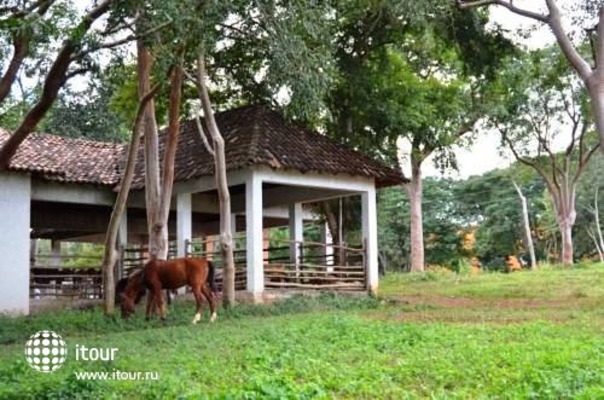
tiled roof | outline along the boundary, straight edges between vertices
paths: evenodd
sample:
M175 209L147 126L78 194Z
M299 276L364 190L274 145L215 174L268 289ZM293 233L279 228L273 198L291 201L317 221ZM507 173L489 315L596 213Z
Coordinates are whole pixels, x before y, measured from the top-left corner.
M349 149L323 135L305 129L293 123L288 122L278 113L261 106L247 106L214 115L216 122L225 140L227 170L234 170L261 165L276 169L335 174L346 174L356 176L376 177L377 186L386 186L404 182L404 179L401 173L369 158L360 153ZM181 132L175 164L175 181L185 181L214 173L214 160L207 151L199 135L195 120L181 123ZM144 187L144 168L142 149L139 155L133 188L140 189ZM166 130L160 132L160 156L164 151Z
M124 152L124 145L69 138L45 134L32 134L20 145L17 152L10 162L9 170L28 172L38 175L47 180L57 181L67 183L86 183L110 186L115 186L121 178L121 172L118 166L118 161ZM0 145L9 137L7 132L0 130Z
M227 170L235 170L255 166L266 166L274 169L374 177L378 186L386 186L404 182L402 174L357 152L353 151L322 135L305 129L293 123L285 121L280 114L260 106L248 106L216 114L215 118L225 141ZM32 134L24 141L11 161L9 170L29 172L48 180L70 183L87 183L114 187L118 186L127 151L126 145L67 138L48 134ZM186 181L215 173L213 157L208 153L199 135L195 121L181 123L181 131L175 164L175 182ZM142 145L138 157L133 189L144 188L144 172ZM160 133L160 156L163 156L166 134L165 130ZM0 130L0 145L7 139L8 133Z

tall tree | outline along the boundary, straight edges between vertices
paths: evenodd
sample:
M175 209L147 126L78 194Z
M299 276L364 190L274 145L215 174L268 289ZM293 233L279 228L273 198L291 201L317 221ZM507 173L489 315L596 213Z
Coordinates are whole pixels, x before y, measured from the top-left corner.
M604 6L598 1L587 0L582 3L590 8L598 8L597 38L595 39L594 54L595 68L592 68L589 58L582 55L580 49L580 43L573 43L571 36L564 27L562 14L556 0L544 0L547 7L547 13L538 12L516 6L512 0L455 0L459 7L465 9L495 5L503 7L516 14L539 22L549 26L555 37L562 54L581 80L591 100L592 113L600 139L604 144L604 10ZM593 28L589 26L584 28Z
M404 187L409 197L411 241L411 271L423 271L425 263L422 200L422 168L425 161L434 155L441 168L456 167L451 146L472 130L474 123L485 113L482 95L486 82L494 76L493 72L502 55L511 50L511 45L498 32L486 33L487 18L479 14L465 15L449 5L418 2L412 5L402 2L391 3L365 4L367 8L362 11L343 9L355 18L345 19L339 43L338 59L342 78L334 91L330 110L334 118L329 130L336 136L362 149L369 149L391 163L398 164L400 141L406 143L406 167L402 170L411 180ZM488 49L475 56L478 44ZM417 12L412 16L404 10L413 6Z
M562 262L566 265L573 264L573 251L572 232L576 217L576 190L579 179L599 145L590 135L591 129L590 115L584 93L579 82L569 69L561 54L553 49L530 53L527 57L517 57L502 71L494 93L500 105L495 111L492 121L493 126L501 132L502 142L512 153L517 160L533 169L541 176L551 197L562 239ZM560 153L555 152L556 141L565 141L565 150Z

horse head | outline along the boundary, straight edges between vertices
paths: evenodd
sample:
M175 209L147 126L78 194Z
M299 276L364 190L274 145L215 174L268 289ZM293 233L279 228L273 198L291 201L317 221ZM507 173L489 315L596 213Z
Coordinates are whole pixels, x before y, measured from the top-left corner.
M132 300L125 292L120 294L120 298L121 314L122 318L125 319L131 316L135 311L135 305L133 300Z
M127 283L124 289L119 293L121 310L122 318L127 318L135 312L135 306L140 300L141 295L141 291L144 290L142 283L142 275L139 270L128 277Z

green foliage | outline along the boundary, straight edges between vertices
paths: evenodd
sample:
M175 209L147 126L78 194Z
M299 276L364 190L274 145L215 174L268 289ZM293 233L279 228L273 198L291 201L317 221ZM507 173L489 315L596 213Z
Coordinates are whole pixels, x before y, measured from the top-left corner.
M124 323L105 319L98 313L66 312L53 315L0 320L0 338L5 338L9 328L14 344L0 346L1 398L253 398L263 399L300 398L596 398L604 396L604 371L600 356L604 350L601 338L603 292L593 282L602 280L602 268L592 266L582 270L554 269L545 271L460 277L454 274L427 281L411 281L416 274L392 275L383 283L392 301L381 303L377 300L329 295L316 298L299 297L271 306L250 306L244 315L220 315L217 324L190 325L192 306L174 308L167 326L160 327L157 322L145 323L140 318ZM77 361L71 357L60 370L52 374L37 373L27 366L23 358L23 343L29 335L39 329L53 329L62 334L72 353L76 343L92 347L117 347L116 361L106 363ZM75 378L75 371L113 371L153 371L161 374L158 381L82 381ZM452 295L462 296L463 306L430 302L441 295L450 301ZM509 307L527 294L532 295L532 307ZM410 304L397 301L399 297L420 302ZM259 314L264 309L276 311ZM542 307L534 307L541 299ZM575 297L580 290L584 297Z
M435 151L441 168L456 166L450 146L459 140L459 134L467 132L484 112L485 102L477 99L484 90L485 78L492 78L492 71L512 46L497 32L486 32L485 27L487 19L478 13L460 13L452 3L418 2L360 2L341 6L340 29L342 33L338 40L338 64L341 76L332 92L329 109L333 117L327 127L330 134L372 155L381 157L389 163L397 163L398 138L407 138L412 146L414 159L420 163ZM472 46L482 45L481 57L466 57Z
M423 222L426 253L426 264L431 265L438 265L454 269L458 269L463 259L469 256L468 252L463 248L463 235L464 225L454 217L459 214L455 191L459 183L446 179L426 178L423 183L424 195L423 207L424 211ZM400 187L380 190L378 200L378 239L382 260L388 269L395 270L406 269L406 258L409 253L409 225L410 221L408 199Z
M97 82L93 82L84 92L74 93L64 93L55 103L40 126L40 131L75 138L82 138L99 141L110 142L120 142L127 141L130 133L127 122L128 121L112 110L111 103L114 89L101 79Z
M544 192L544 185L537 175L530 169L517 163L506 170L496 170L488 172L481 176L475 176L459 183L455 188L456 198L459 203L457 211L466 224L476 227L475 234L475 251L484 266L491 268L505 268L504 257L508 255L516 255L523 254L528 257L528 251L524 246L524 229L522 219L522 211L520 199L513 185L513 178L519 185L529 204L529 219L533 230L533 235L538 259L544 259L544 243L539 240L543 222L542 217L546 208L547 196Z

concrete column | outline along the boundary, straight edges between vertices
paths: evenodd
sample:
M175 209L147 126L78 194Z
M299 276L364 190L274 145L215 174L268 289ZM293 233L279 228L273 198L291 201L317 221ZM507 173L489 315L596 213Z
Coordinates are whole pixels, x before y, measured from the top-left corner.
M186 253L186 241L192 239L192 202L190 193L182 193L177 195L176 203L177 209L177 257L185 257Z
M123 260L123 250L127 247L128 243L128 222L127 209L125 209L122 215L118 229L118 248L120 252L120 261L117 263L116 280L120 279L124 277Z
M295 241L295 242L290 243L290 261L295 264L296 271L298 271L300 267L301 249L301 243L303 240L303 224L302 203L297 203L289 205L289 224L290 240Z
M253 171L246 182L246 237L247 269L247 290L255 299L259 300L264 288L263 253L262 245L263 243L263 210L262 187L262 179Z
M0 273L0 313L29 314L29 286L30 270L29 266L30 248L30 212L31 190L30 177L22 174L0 173L0 229Z
M320 231L320 242L327 246L323 248L323 252L322 254L325 258L325 265L333 265L334 261L333 254L334 249L333 248L333 239L327 223L321 223L319 227Z
M123 213L120 222L118 230L118 246L123 247L127 246L128 242L128 221L127 208Z
M367 289L373 294L377 294L378 284L378 260L377 237L377 220L376 197L375 187L373 187L361 194L362 206L362 228L364 244L366 248L366 279Z
M237 218L236 214L232 213L230 218L231 220L231 229L232 237L235 238L237 234Z

